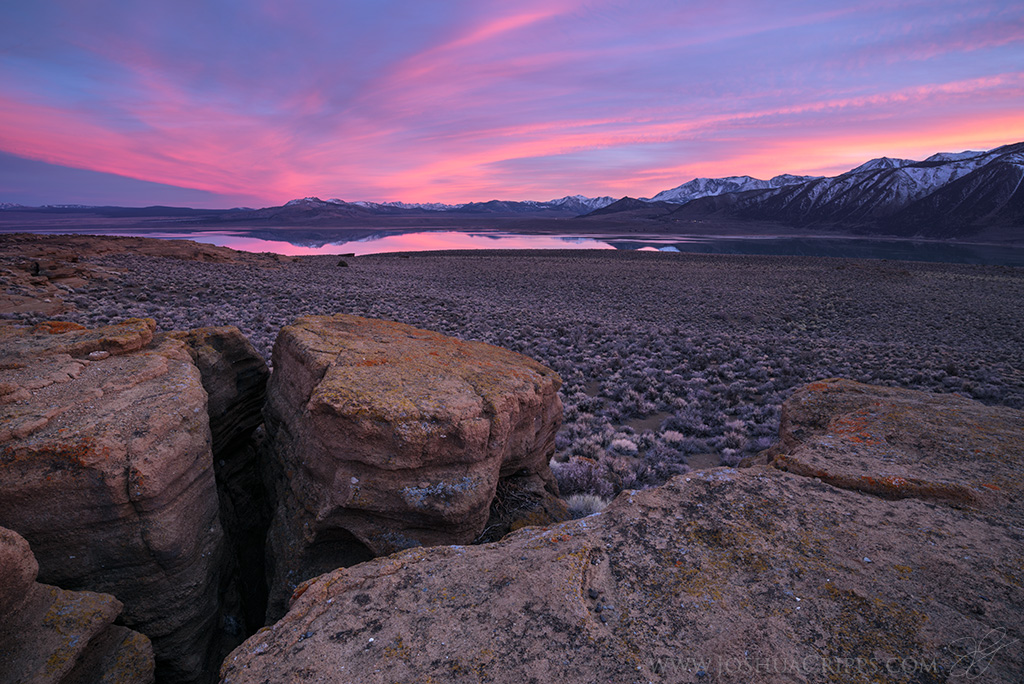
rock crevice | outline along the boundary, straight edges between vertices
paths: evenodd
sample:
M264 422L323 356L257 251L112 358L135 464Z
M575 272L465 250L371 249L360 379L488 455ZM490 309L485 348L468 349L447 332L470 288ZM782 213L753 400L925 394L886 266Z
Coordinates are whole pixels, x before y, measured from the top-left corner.
M123 623L153 639L158 678L169 683L209 681L222 655L223 582L228 575L212 453L207 379L197 366L185 342L168 335L155 335L152 320L135 319L94 331L53 321L28 328L8 326L0 329L2 383L10 400L0 404L6 430L0 432L0 523L29 539L38 560L40 580L67 590L88 590L112 594L124 604ZM54 373L54 369L73 367L75 372ZM226 421L215 415L215 430ZM228 648L245 635L238 633Z

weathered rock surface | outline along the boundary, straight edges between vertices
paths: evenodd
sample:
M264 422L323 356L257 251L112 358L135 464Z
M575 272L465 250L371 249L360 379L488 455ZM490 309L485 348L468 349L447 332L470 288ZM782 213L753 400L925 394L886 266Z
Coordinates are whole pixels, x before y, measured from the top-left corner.
M0 522L29 540L40 565L40 581L67 589L108 592L124 603L124 624L152 638L161 681L194 681L208 669L218 612L217 597L223 540L211 457L206 395L197 369L183 343L165 336L154 339L152 320L134 320L94 331L71 324L47 323L32 328L0 327Z
M153 653L150 641L143 635L113 623L123 607L113 596L90 592L72 592L35 582L39 567L26 540L12 531L0 526L0 633L0 680L6 684L45 683L147 684L154 681Z
M470 542L484 531L499 479L536 476L541 484L530 511L545 511L543 500L553 499L558 489L547 465L561 421L560 380L553 371L521 355L485 344L463 341L396 323L337 314L330 317L303 317L282 330L275 345L265 416L278 472L277 508L269 537L273 568L270 615L278 614L297 583L323 572L409 547Z
M1022 512L1024 497L1024 470L1007 466L1024 451L1024 414L1013 409L986 406L957 395L936 395L908 390L870 386L844 379L830 379L803 386L783 405L779 442L756 459L788 472L819 478L836 486L894 499L911 497L950 504L1003 510L1005 514Z
M221 681L233 684L270 681L402 682L945 682L969 675L990 682L1018 682L1024 666L1020 615L1024 614L1024 535L1018 523L1022 501L1008 493L999 508L919 492L900 499L834 484L762 464L737 470L718 468L678 476L661 488L621 494L604 513L546 528L527 528L489 545L411 549L309 580L295 591L289 613L275 625L254 635L224 662ZM934 396L857 386L884 426L898 413L903 435L928 435L936 410L970 411L992 436L976 433L978 423L949 421L930 435L937 451L919 462L914 476L923 481L942 481L952 460L968 465L975 448L986 481L1012 482L1024 466L1020 412L964 404L957 396ZM816 431L790 430L787 444L774 455L809 453L829 443L829 424L843 432L850 384L830 381L797 394L786 409L794 426L806 393L821 393ZM881 476L891 460L904 464L914 455L896 434L885 452L860 452L860 468ZM855 432L870 435L878 428L870 419ZM963 454L954 449L961 443L977 445Z

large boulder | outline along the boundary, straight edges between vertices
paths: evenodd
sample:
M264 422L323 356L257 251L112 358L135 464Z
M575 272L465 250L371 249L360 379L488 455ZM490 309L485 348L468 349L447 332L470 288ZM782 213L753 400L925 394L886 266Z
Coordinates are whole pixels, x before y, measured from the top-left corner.
M732 682L942 682L965 678L1010 684L1024 672L1024 568L1021 564L1020 497L1008 495L999 509L920 492L899 498L762 464L740 469L717 468L681 475L656 490L623 493L603 513L546 528L525 528L493 544L412 549L309 580L295 591L288 614L275 625L251 637L224 662L221 673L224 684L323 679L338 682ZM987 476L1012 482L1024 468L1020 412L970 405L981 423L947 424L932 437L934 445L976 444ZM904 393L898 410L908 434L925 433L937 407L966 407L959 397ZM920 462L917 478L939 478L946 460L970 459L970 454L937 452ZM897 437L869 468L881 474L889 461L909 458ZM859 387L881 414L890 408L890 389ZM845 430L841 408L820 420ZM828 428L806 435L826 449ZM979 424L997 429L989 439L972 434ZM788 451L812 448L792 433ZM816 392L847 392L841 383L827 383ZM857 429L873 435L871 423Z
M113 624L123 605L111 595L88 592L71 592L36 582L38 565L26 540L13 531L0 527L0 627L0 681L10 684L70 684L74 683L115 684L147 684L154 681L153 653L150 641L144 636L125 627Z
M211 455L206 393L199 373L183 343L165 336L154 338L154 321L137 319L92 331L66 322L0 329L0 523L28 539L40 564L40 581L67 589L111 593L124 603L124 624L151 637L157 659L157 672L162 681L196 681L209 671L218 612L218 589L222 552L222 535Z
M514 352L481 343L463 341L396 323L345 315L303 317L281 331L275 344L265 417L277 474L277 509L269 537L273 574L270 615L279 614L287 598L300 581L329 570L410 547L472 542L485 530L499 480L516 477L525 499L532 498L534 513L559 509L547 503L558 491L548 467L561 417L558 375L542 365Z

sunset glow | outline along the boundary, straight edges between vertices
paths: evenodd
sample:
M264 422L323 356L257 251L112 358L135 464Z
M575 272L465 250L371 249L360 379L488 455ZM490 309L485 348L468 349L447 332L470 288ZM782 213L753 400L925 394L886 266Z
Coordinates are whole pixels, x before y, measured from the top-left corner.
M633 3L570 0L333 2L265 0L249 3L80 2L42 0L11 4L0 14L0 202L210 206L267 206L310 195L354 200L424 202L550 199L570 194L650 196L699 176L802 174L835 175L878 155L921 159L935 152L983 149L1024 140L1024 5L1017 2L929 0L884 3L752 2L697 3L651 0Z

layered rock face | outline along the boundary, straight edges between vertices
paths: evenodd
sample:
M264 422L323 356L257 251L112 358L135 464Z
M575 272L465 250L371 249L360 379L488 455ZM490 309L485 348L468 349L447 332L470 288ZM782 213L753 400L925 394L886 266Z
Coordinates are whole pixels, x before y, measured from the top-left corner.
M152 320L138 320L91 331L72 324L48 323L31 328L0 327L0 523L29 539L40 565L40 581L73 590L85 589L113 594L124 603L124 624L152 638L161 681L196 681L208 670L218 613L217 596L223 544L211 456L206 391L184 343L165 336L154 338Z
M553 371L519 354L481 343L466 342L396 323L339 315L328 317L303 317L281 330L272 353L274 369L264 413L277 471L277 508L269 537L273 573L270 614L280 613L283 603L299 581L336 568L409 547L471 542L485 530L499 479L517 478L520 491L532 492L534 512L559 508L548 501L558 492L547 463L554 450L554 435L561 423L560 380Z
M960 399L829 380L806 387L787 401L782 443L761 464L737 470L718 468L681 475L658 489L624 493L603 513L548 528L525 528L494 544L413 549L320 576L298 587L286 617L252 637L226 660L220 674L225 684L322 679L339 682L431 681L436 682L748 682L752 681L941 682L975 676L987 682L1017 682L1024 669L1024 574L1018 485L1024 466L1024 413L987 407ZM958 484L978 497L946 496L945 484ZM936 490L925 485L903 488L901 480L944 485ZM882 488L861 486L864 477L886 483ZM1001 496L996 506L983 493ZM805 472L793 464L814 462Z
M183 341L201 375L202 382L207 394L213 453L215 457L229 456L242 445L262 422L261 410L265 399L267 381L270 373L263 359L244 335L235 326L219 326L169 333L169 337Z
M143 635L113 623L123 605L112 596L100 593L67 591L35 582L39 567L26 540L12 531L0 526L0 616L0 681L7 683L64 684L80 683L109 684L147 684L154 681L153 653L150 641Z

